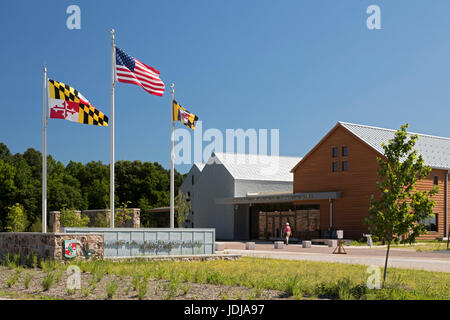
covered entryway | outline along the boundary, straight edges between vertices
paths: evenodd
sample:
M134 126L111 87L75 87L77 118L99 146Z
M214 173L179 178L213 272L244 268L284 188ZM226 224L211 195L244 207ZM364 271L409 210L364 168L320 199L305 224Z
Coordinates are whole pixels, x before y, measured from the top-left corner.
M235 206L235 223L239 221L235 228L235 237L238 236L243 239L260 240L274 240L283 238L283 231L287 221L291 227L293 241L297 240L317 238L322 237L322 231L320 228L320 223L321 207L318 200L328 200L340 198L340 192L316 192L312 193L290 194L262 194L232 199ZM307 201L308 204L293 204L299 201Z

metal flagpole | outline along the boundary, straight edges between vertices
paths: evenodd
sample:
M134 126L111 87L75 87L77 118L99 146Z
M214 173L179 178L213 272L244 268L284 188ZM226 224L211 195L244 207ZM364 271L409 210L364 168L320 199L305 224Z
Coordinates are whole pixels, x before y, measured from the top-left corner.
M112 70L111 75L112 79L111 86L111 105L110 124L111 134L110 132L111 137L110 146L110 211L110 224L111 228L114 228L114 217L115 213L114 208L114 183L115 179L114 176L114 167L115 163L114 156L114 98L115 76L115 47L114 43L115 35L114 37L115 29L110 30L111 35L112 61L111 60L112 66Z
M171 156L170 177L170 228L174 228L174 144L173 119L174 113L173 115L174 91L174 85L173 83L169 86L171 86L171 93L172 97L171 102Z
M47 234L47 158L46 160L47 154L47 144L46 146L47 134L46 130L47 128L47 105L46 101L47 89L47 70L44 65L43 72L43 77L44 81L43 86L43 139L42 172L42 232Z

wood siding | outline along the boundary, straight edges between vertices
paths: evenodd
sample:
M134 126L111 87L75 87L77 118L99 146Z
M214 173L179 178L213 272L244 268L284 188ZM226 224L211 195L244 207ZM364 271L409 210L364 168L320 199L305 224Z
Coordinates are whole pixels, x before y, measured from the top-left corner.
M341 191L341 198L333 200L333 229L344 229L344 238L361 239L363 234L368 232L368 228L363 219L368 218L369 200L370 195L377 196L378 192L376 186L378 165L376 159L380 154L345 128L338 124L306 156L293 170L294 178L294 193L305 192ZM433 186L433 177L438 175L440 191L434 198L437 203L435 210L438 215L438 232L430 233L423 238L429 238L444 237L444 222L445 210L444 206L445 170L433 170L429 177L420 182L417 187L418 190L430 190ZM330 209L329 200L313 202L320 205L321 214L320 221L322 233L330 227ZM348 171L342 172L342 161L348 161ZM334 158L331 153L334 147L338 147L338 157ZM342 156L342 146L348 147L348 156ZM332 172L333 162L338 162L338 172ZM302 201L300 204L313 203Z

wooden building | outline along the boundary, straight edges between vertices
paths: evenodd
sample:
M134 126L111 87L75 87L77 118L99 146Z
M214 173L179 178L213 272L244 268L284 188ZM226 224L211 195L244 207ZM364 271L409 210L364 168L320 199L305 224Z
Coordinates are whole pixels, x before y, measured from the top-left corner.
M250 239L272 239L281 238L281 233L286 222L290 222L294 238L307 239L318 237L332 237L336 230L344 230L344 238L361 239L364 233L368 233L368 227L364 221L368 217L369 198L378 194L376 183L379 179L377 172L378 166L376 158L383 157L382 142L386 143L393 138L396 130L392 130L342 122L338 122L320 141L317 145L304 156L291 171L293 175L293 194L261 194L233 199L235 205L249 205L248 213L252 224L248 234ZM419 190L431 190L435 184L439 186L439 193L433 197L437 204L434 209L434 216L425 222L428 232L420 238L432 239L448 237L449 230L448 203L449 196L448 175L450 168L450 138L437 137L418 133L419 138L415 148L423 157L426 165L432 168L431 174L415 187Z
M369 230L363 220L368 217L369 197L378 193L376 186L378 165L376 161L376 157L383 157L382 142L386 143L393 138L396 131L392 130L340 122L290 171L294 174L294 193L328 191L339 191L341 195L339 199L315 201L300 201L295 204L314 204L320 206L320 225L322 230L328 227L344 230L345 237L357 239ZM448 200L449 196L448 181L448 175L450 168L450 138L438 137L420 134L415 149L423 156L425 164L432 168L431 174L417 185L417 190L431 190L435 184L439 186L439 193L432 198L438 203L434 209L435 216L426 222L428 233L422 238L443 238L448 236L449 221L448 216Z

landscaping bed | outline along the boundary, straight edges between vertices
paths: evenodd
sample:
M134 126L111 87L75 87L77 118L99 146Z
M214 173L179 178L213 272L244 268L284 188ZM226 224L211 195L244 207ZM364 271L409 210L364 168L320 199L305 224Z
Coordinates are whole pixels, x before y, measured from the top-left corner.
M369 275L367 266L322 262L285 260L245 257L235 261L147 261L136 259L121 261L98 260L86 261L74 261L68 264L52 261L41 262L39 267L19 267L12 261L0 267L0 297L12 298L93 299L161 299L211 300L218 299L242 300L307 299L336 299L383 300L400 299L404 300L419 299L439 299L450 300L450 273L389 268L387 272L387 281L383 289L370 289L366 286ZM70 265L77 267L81 275L81 290L67 290L66 283L69 276L66 271Z

